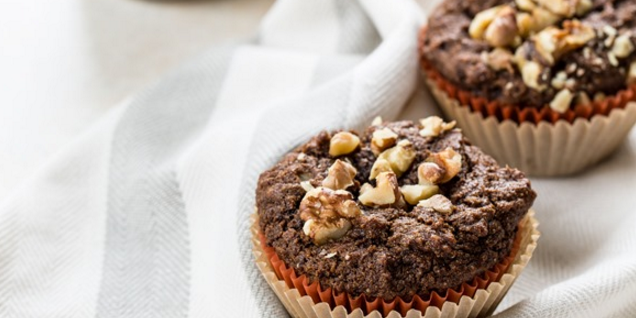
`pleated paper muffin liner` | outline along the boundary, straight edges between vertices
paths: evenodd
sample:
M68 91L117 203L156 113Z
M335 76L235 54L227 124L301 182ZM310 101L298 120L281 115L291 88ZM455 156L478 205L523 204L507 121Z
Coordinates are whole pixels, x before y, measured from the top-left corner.
M266 280L288 311L293 317L332 318L356 317L379 318L385 317L394 318L406 317L410 318L427 317L480 317L492 313L514 281L530 259L535 248L539 235L537 228L538 224L534 216L534 212L530 211L520 223L511 255L480 277L475 278L473 282L464 284L457 290L449 290L443 296L433 292L430 296L424 297L416 296L408 302L399 298L387 302L379 298L367 298L364 294L354 298L345 293L336 293L330 288L323 290L318 282L309 282L305 275L297 276L293 268L289 268L278 258L273 248L266 246L258 225L258 217L255 213L252 217L253 249L257 265Z
M548 107L538 108L524 108L513 105L502 105L496 101L489 101L482 97L477 97L458 88L442 77L423 57L420 64L426 73L426 82L446 116L455 120L466 136L486 153L492 156L499 162L519 169L532 176L556 177L576 173L594 165L614 152L623 141L636 121L636 86L632 86L600 101L596 101L589 105L578 105L562 114L557 113ZM423 29L420 40L421 45L425 29Z
M500 163L514 167L530 175L550 177L573 174L592 166L614 152L626 137L636 121L636 102L628 102L624 109L614 109L608 116L598 115L590 119L578 118L572 123L561 120L554 123L543 121L538 123L524 122L520 124L510 121L499 122L495 117L483 117L481 113L474 112L455 99L450 98L446 92L438 88L433 81L427 79L427 84L447 117L456 120L464 135L478 146L486 153L492 156Z

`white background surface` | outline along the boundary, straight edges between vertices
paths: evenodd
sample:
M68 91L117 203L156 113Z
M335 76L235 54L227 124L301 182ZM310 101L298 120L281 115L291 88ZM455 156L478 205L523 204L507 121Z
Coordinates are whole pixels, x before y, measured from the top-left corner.
M273 1L269 0L164 1L122 0L0 0L0 201L52 155L120 101L151 83L179 64L216 44L243 39L253 35L261 18Z
M86 129L106 112L128 96L142 89L188 59L195 57L209 47L254 36L261 19L274 0L167 0L161 1L139 0L0 0L0 95L0 202L57 151ZM420 117L416 106L406 110L408 117ZM424 0L418 0L423 7L431 6Z

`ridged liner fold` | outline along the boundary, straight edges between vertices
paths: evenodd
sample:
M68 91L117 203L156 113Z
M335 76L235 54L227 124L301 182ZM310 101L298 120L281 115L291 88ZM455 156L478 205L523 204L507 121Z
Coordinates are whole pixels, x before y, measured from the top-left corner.
M399 298L389 301L378 298L367 298L364 294L354 298L344 293L339 294L330 289L322 290L318 282L309 282L306 276L297 276L293 268L289 268L278 258L273 248L266 246L258 225L258 217L255 213L252 217L253 251L257 265L265 279L291 315L300 318L363 318L396 318L405 317L410 318L459 317L481 317L492 313L503 297L527 264L533 253L540 235L537 229L538 223L534 217L534 213L531 209L528 214L520 223L511 255L481 277L477 277L470 283L465 283L457 290L449 290L443 296L435 293L425 297L416 296L408 302Z

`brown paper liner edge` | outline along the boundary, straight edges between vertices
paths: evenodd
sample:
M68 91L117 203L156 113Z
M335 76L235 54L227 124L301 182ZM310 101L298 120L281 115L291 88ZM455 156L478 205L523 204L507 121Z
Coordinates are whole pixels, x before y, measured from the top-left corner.
M387 303L379 298L369 300L363 295L356 298L334 294L329 298L330 290L320 290L319 283L309 284L304 276L292 278L296 274L283 264L276 264L276 268L270 264L271 253L267 253L261 240L256 213L252 217L253 250L258 267L267 281L291 315L295 317L316 317L323 318L348 317L437 317L441 314L456 316L471 316L484 315L493 311L531 257L540 234L537 230L538 223L534 217L534 211L530 210L527 216L521 221L513 249L506 265L500 262L498 271L490 271L490 275L480 279L477 286L472 291L464 286L458 291L449 292L441 296L435 293L425 300L417 296L409 302L397 299ZM285 269L287 273L278 273ZM340 296L340 300L334 299Z
M595 116L589 120L585 119L578 119L571 123L564 121L559 121L555 124L543 121L537 124L526 122L519 124L509 121L500 122L491 117L485 119L481 114L473 112L467 107L462 105L456 100L451 98L443 91L436 87L434 82L427 79L426 83L446 116L455 120L466 136L486 153L492 156L500 163L514 167L532 176L552 177L568 175L579 172L595 164L615 151L624 140L636 121L636 102L630 102L622 109L615 109L607 116Z
M537 124L543 122L555 123L561 120L571 123L578 119L590 119L596 115L608 116L614 109L624 109L629 102L636 101L636 85L632 85L612 96L609 96L602 100L593 102L587 105L577 105L567 110L563 113L559 113L546 106L541 108L529 107L521 107L518 105L502 104L497 101L491 101L483 97L475 96L469 92L459 88L443 77L426 59L422 53L423 47L423 41L426 31L426 26L421 29L418 43L420 55L420 64L422 69L426 74L427 79L434 82L436 87L443 91L451 98L459 101L460 105L467 107L473 112L481 114L484 118L491 117L495 118L501 122L509 120L520 124L526 122Z

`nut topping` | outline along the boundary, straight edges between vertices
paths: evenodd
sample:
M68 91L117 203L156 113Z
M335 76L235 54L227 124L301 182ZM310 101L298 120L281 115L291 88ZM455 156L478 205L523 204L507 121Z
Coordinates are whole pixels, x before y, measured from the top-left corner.
M418 176L419 184L436 184L445 176L446 170L437 164L433 162L424 162L419 165L418 170Z
M497 71L502 70L506 70L512 73L514 72L513 65L512 66L513 56L509 50L501 48L496 48L489 53L484 51L482 54L482 59L488 66Z
M330 239L338 239L345 235L351 226L349 218L354 218L362 214L351 193L343 190L334 190L320 187L312 190L307 193L301 202L299 210L301 219L306 222L303 227L303 232L314 240L315 244L320 245L324 244Z
M372 180L376 178L380 173L385 172L393 172L391 165L387 160L380 158L378 158L374 163L370 172L369 180Z
M575 14L578 16L582 16L589 12L593 8L593 4L592 0L578 0L575 6Z
M443 132L453 129L456 124L455 120L449 123L445 123L441 117L435 116L431 116L420 120L420 124L424 127L419 132L420 136L425 137L437 137Z
M531 0L516 0L515 2L518 8L524 11L531 11L536 8L537 5Z
M328 170L328 176L324 179L322 183L323 187L328 188L334 190L343 190L355 184L354 180L357 170L350 164L344 161L338 159Z
M556 74L556 76L552 79L551 83L552 87L556 88L557 89L563 89L567 80L567 74L563 71L561 71Z
M516 54L517 64L520 68L521 73L523 82L529 87L539 91L543 91L547 88L545 84L540 84L539 81L542 71L540 64L534 61L530 61L519 59L520 54ZM523 49L523 45L517 52L518 53Z
M394 146L397 140L398 135L394 133L391 129L387 128L382 128L384 129L374 131L371 142L371 150L376 156L386 149Z
M532 18L531 22L528 26L528 32L524 35L527 36L532 32L536 32L540 31L549 26L554 25L561 19L561 17L543 8L539 7L532 10Z
M449 181L457 175L461 171L462 161L462 156L451 148L449 147L440 152L431 154L418 168L418 178L420 184L441 184Z
M537 50L551 66L562 56L567 53L583 46L589 41L595 38L596 34L592 28L578 21L563 21L564 30L554 27L548 27L541 31L533 38L533 42Z
M362 204L368 206L376 206L397 205L399 206L404 204L397 180L396 174L392 172L381 172L376 179L376 187L374 188L366 183L361 189L359 199Z
M442 213L447 214L452 212L454 207L452 203L449 199L444 196L440 194L436 194L431 197L425 200L420 201L417 206L421 207L430 208L438 212Z
M491 8L487 9L478 13L474 18L469 27L469 34L472 38L477 39L482 39L489 25L497 18L499 13L505 8L511 8L506 5L501 5Z
M311 190L315 189L311 183L310 181L302 181L301 180L300 185L306 192L312 191Z
M502 47L514 44L518 33L518 27L516 19L516 13L514 9L507 5L501 5L483 11L477 14L469 26L469 33L472 38L477 39L482 39L494 47Z
M484 38L489 44L495 47L503 47L511 45L514 43L519 31L517 25L515 11L510 7L507 6L498 12L497 16L488 26L485 31Z
M412 205L417 205L421 201L429 198L439 192L439 187L435 185L425 184L420 184L416 185L405 185L400 188L405 200Z
M330 145L329 154L334 157L346 155L356 150L360 143L359 137L349 132L339 132L332 137L330 141Z
M559 113L562 113L569 109L571 102L574 97L574 94L567 89L563 89L556 94L554 98L550 103L549 106L554 110Z
M381 116L376 116L373 120L371 124L373 126L378 126L382 124L383 122L383 120Z
M378 157L372 168L371 179L374 179L379 172L385 171L386 164L379 160L385 160L389 165L391 169L397 176L401 176L406 170L408 170L416 155L414 148L410 141L406 140L402 140L394 147L388 149L381 153Z
M558 15L566 17L572 17L576 13L576 9L574 5L572 5L571 1L567 0L535 0L539 5ZM579 0L573 0L577 2Z
M634 50L634 46L632 42L629 34L624 34L616 38L613 45L611 53L613 53L615 57L620 58L625 58L629 56Z

